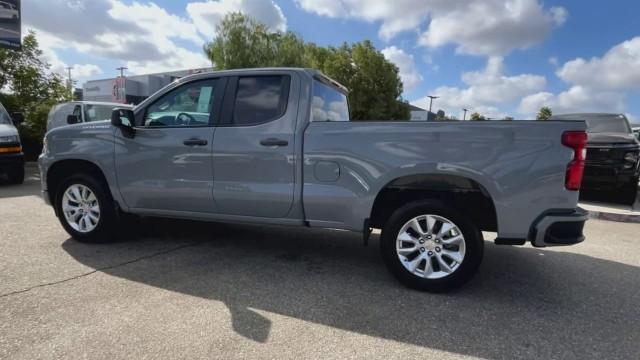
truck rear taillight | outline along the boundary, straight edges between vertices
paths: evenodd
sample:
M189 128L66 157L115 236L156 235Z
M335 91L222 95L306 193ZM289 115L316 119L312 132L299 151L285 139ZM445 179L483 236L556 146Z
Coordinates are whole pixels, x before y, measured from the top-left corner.
M583 131L567 131L562 134L562 144L574 150L574 156L567 166L565 181L565 189L573 191L578 191L580 188L584 170L586 155L587 134Z

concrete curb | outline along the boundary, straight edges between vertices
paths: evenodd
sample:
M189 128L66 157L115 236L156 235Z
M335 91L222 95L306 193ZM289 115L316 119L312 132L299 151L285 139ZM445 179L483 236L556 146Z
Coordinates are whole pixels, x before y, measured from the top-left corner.
M589 218L603 220L620 222L633 223L640 223L640 215L612 213L599 211L593 211L589 210Z

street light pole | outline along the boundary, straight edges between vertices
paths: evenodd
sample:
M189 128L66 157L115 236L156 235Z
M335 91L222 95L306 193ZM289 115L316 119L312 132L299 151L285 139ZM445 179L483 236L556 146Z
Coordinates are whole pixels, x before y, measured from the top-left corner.
M427 97L431 99L430 100L429 112L432 112L432 106L433 100L439 98L439 96L434 96L430 95Z
M120 67L115 69L120 71L120 77L124 77L124 70L128 70L128 68L126 67Z
M466 113L470 110L468 109L464 108L462 109L464 112L463 117L463 121L466 120Z

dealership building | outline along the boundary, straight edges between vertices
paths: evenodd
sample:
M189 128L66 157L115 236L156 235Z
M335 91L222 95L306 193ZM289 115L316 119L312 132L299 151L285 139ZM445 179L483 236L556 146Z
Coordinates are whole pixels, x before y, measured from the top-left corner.
M196 69L176 71L152 74L130 76L88 81L83 85L82 96L83 100L90 101L96 101L111 102L131 104L138 104L151 95L165 86L180 78L193 74L208 72L212 72L211 68Z

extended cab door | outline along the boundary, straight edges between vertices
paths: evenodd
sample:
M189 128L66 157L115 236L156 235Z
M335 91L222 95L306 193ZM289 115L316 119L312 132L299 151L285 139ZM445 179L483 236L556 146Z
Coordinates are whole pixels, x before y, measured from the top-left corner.
M248 75L230 78L225 98L222 121L216 129L213 148L214 189L213 196L219 213L224 214L276 218L285 217L289 212L293 202L294 188L294 136L298 107L299 81L295 75L284 72L270 71L268 75Z
M120 130L116 130L116 144L115 159L118 183L122 197L130 208L172 211L211 212L215 211L212 196L213 179L212 162L212 145L215 119L218 115L226 80L222 78L210 78L182 84L162 95L143 109L136 110L135 135L131 138L124 136Z

